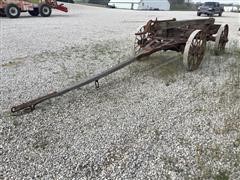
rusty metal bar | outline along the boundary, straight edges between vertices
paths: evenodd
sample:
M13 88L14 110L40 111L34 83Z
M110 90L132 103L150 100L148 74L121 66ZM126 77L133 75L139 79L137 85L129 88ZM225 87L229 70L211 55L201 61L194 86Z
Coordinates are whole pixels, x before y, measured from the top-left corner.
M11 112L14 113L23 110L32 111L34 110L36 105L42 102L55 97L60 96L68 92L79 88L91 83L91 82L95 82L95 86L97 84L98 86L98 80L99 80L104 77L117 71L134 62L141 57L134 57L129 59L128 60L121 63L110 68L111 69L106 70L99 74L93 76L74 86L70 87L58 92L54 92L36 99L30 101L17 106L15 106L11 108Z

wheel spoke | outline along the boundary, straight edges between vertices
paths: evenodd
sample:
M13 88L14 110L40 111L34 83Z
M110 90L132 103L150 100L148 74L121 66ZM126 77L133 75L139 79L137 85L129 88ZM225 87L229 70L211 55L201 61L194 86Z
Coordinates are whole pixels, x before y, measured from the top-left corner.
M216 36L215 47L215 53L217 54L222 51L224 51L226 44L228 40L228 29L229 29L227 24L223 25L225 24L221 25L218 31Z
M147 32L146 34L142 34L138 35L135 36L134 48L134 52L136 56L141 50L142 48L142 46L149 35ZM141 27L138 31L138 33L143 33L144 31L144 27Z
M205 33L200 30L195 30L190 36L186 44L184 51L184 60L183 58L184 64L187 68L187 69L191 71L197 69L199 65L200 65L203 58L204 52L205 51L206 37Z

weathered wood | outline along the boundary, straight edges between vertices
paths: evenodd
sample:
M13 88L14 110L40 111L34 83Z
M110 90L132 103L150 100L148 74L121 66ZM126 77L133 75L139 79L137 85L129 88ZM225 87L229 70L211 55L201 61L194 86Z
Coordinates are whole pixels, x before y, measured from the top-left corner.
M215 21L215 19L211 18L207 19L200 19L188 20L172 21L173 20L165 21L156 21L153 28L156 29L162 30L167 29L176 28L185 27L183 26L195 27L195 28L197 27L201 29L201 28L206 26L213 25Z
M141 56L145 54L148 55L157 51L166 50L171 50L179 52L183 52L185 46L188 39L192 33L196 30L200 30L204 32L206 36L206 41L215 41L216 38L212 35L216 34L220 26L214 24L215 20L214 18L203 19L199 19L183 20L178 21L174 18L169 20L160 20L162 21L155 20L151 20L144 26L142 31L136 34L136 36L140 36L140 40L135 41L135 47L137 47L139 51L136 51L136 55L141 53Z

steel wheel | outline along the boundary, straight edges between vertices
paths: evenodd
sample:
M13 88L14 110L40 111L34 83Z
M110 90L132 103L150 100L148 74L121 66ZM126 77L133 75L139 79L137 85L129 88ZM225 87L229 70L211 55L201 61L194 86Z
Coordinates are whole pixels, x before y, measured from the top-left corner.
M197 69L201 63L204 56L205 49L206 45L206 35L203 31L199 30L196 30L192 32L187 41L185 47L183 55L183 63L186 68L188 71L192 71Z
M225 50L226 43L228 42L228 36L229 28L227 24L222 24L219 29L216 36L215 45L215 54L219 54L219 52L221 52Z
M147 36L148 36L146 32L145 34L137 35L135 35L134 47L134 51L135 55L139 54L141 50L143 45L147 40ZM137 33L141 33L144 32L144 26L143 26L139 28L138 29Z

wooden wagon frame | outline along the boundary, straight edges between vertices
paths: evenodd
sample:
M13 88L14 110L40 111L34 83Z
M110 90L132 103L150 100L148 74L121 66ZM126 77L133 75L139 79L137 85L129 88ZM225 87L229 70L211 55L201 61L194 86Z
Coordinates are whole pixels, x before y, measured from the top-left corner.
M134 35L136 35L134 47L135 56L139 58L149 55L155 52L163 50L164 51L170 50L183 53L183 63L187 70L191 71L198 68L203 58L206 46L207 41L215 41L215 52L218 53L224 50L225 46L228 41L228 33L229 29L227 24L214 24L215 20L214 18L205 19L201 19L187 20L178 21L177 22L175 18L171 20L165 20L161 21L155 20L151 20L145 25L139 28L138 32Z

